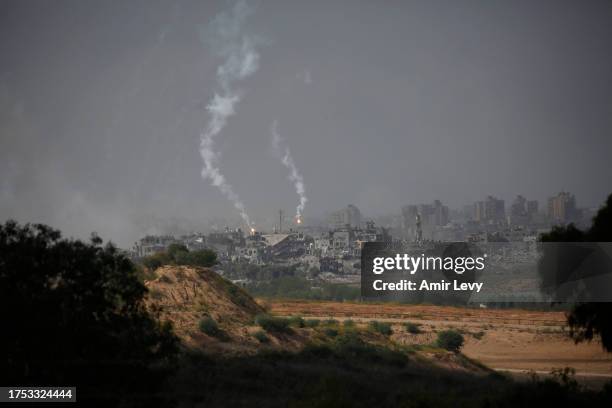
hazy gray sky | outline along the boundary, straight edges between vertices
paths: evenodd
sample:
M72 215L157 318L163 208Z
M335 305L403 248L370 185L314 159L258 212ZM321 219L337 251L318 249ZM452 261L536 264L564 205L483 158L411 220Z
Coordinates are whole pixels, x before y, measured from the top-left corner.
M576 194L579 206L598 206L612 189L612 1L263 1L255 2L243 33L258 39L259 70L236 85L243 93L234 113L215 140L219 166L258 226L274 219L278 207L291 214L299 202L286 170L271 148L271 126L274 121L304 179L307 197L305 216L320 215L353 202L367 215L397 212L402 205L439 199L455 208L492 194L510 200L517 194L542 200L563 188ZM49 223L71 235L86 236L93 230L125 247L144 233L175 224L194 228L213 218L241 219L221 193L201 177L200 135L209 118L206 107L218 88L215 72L223 62L206 37L215 14L232 9L233 2L191 1L1 1L0 8L0 217Z

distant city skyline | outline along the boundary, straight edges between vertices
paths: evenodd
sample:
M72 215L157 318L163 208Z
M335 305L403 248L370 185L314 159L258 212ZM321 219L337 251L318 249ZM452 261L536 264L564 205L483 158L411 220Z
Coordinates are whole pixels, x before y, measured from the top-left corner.
M441 202L452 211L493 196L504 200L507 211L517 194L539 202L540 212L548 207L548 198L563 190L574 194L577 207L597 208L612 191L612 80L612 3L604 1L475 2L438 1L283 1L245 2L252 10L241 24L240 35L228 28L224 35L242 40L242 32L258 46L257 70L238 71L240 104L222 105L226 125L214 138L216 164L233 188L256 225L275 222L280 208L293 215L298 204L298 183L306 187L304 219L321 218L352 203L368 218L401 213L402 206ZM239 225L241 217L226 195L202 178L201 134L209 122L210 102L222 94L218 68L227 62L228 50L220 51L211 30L213 18L222 29L235 2L194 0L109 2L3 0L0 23L0 223L11 217L21 222L43 222L62 230L66 235L87 238L92 231L125 246L150 231L171 226L194 229L216 218ZM274 155L271 129L277 129L300 175L289 181L287 166Z

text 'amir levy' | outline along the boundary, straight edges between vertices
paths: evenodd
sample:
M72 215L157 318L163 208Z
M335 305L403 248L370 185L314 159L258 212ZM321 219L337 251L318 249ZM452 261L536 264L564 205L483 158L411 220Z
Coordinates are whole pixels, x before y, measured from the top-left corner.
M450 291L448 290L461 291L480 292L483 286L483 282L462 282L455 280L448 282L444 280L437 282L428 282L427 280L423 280L419 283L409 280L403 279L396 282L385 282L382 280L374 280L373 285L373 289L377 291Z

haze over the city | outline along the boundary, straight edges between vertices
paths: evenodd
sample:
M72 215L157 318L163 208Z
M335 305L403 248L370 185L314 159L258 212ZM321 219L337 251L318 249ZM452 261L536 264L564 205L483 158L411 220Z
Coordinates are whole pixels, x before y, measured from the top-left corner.
M300 200L272 144L273 124L303 178L307 198L303 216L319 216L353 202L367 216L398 213L403 205L441 200L455 209L491 194L509 201L518 194L541 201L562 190L573 192L580 207L598 207L612 190L612 3L567 1L458 2L448 1L261 1L247 3L251 10L240 34L252 37L259 56L258 69L236 85L242 96L227 124L214 139L218 167L239 196L256 225L272 225L279 207L291 215ZM91 2L87 1L0 1L0 221L44 222L80 238L93 232L126 246L157 225L179 223L189 229L216 218L241 222L239 214L218 189L202 177L201 135L210 118L206 108L219 88L217 70L225 58L217 52L211 28L217 15L232 9L234 2L176 1Z

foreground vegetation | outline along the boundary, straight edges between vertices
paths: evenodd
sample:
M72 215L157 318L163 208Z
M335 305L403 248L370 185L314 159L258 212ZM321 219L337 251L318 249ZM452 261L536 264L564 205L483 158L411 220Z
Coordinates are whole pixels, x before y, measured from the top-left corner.
M306 407L457 407L576 406L605 407L612 403L612 386L599 393L580 389L569 377L560 376L556 379L540 380L536 378L524 383L518 383L493 372L486 374L471 374L464 371L439 368L420 361L417 354L411 355L410 351L395 350L366 343L349 333L338 336L323 344L310 346L297 353L271 351L248 357L224 358L215 359L200 353L190 353L185 355L178 370L171 379L170 395L188 406L224 407L229 406Z
M102 245L102 240L94 235L89 243L61 238L60 232L43 225L20 225L10 221L0 227L0 319L3 324L0 348L8 356L0 359L0 384L26 386L74 385L78 387L79 401L94 396L102 406L115 406L130 400L136 395L145 395L147 389L161 387L178 354L178 340L169 324L162 324L144 305L146 290L134 265L112 245ZM164 404L163 397L147 396L146 401L153 405Z

